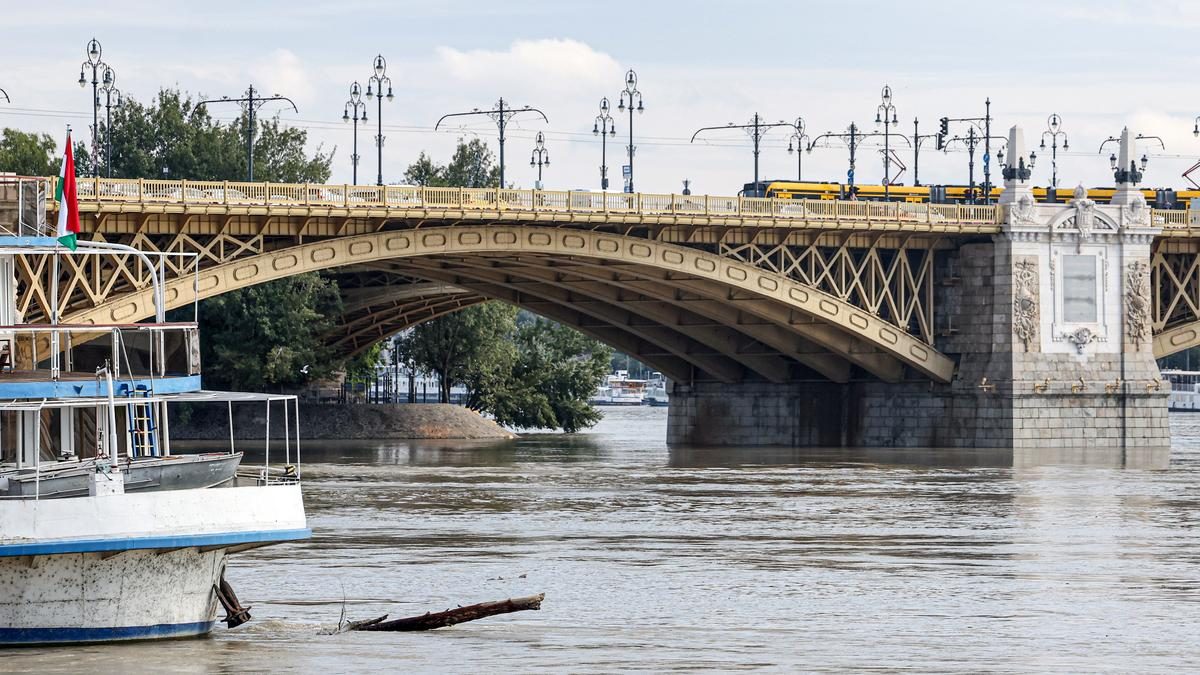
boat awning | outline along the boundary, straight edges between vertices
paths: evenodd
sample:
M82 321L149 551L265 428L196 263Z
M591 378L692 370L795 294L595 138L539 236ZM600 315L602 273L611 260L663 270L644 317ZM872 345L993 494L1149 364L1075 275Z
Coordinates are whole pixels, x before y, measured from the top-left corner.
M140 395L136 396L136 402L197 403L269 403L279 401L296 401L296 395L267 393L200 390L187 392ZM92 407L106 405L110 400L106 397L78 397L74 398L0 401L0 411L26 411L53 408ZM117 396L114 400L118 403L125 403L135 397Z

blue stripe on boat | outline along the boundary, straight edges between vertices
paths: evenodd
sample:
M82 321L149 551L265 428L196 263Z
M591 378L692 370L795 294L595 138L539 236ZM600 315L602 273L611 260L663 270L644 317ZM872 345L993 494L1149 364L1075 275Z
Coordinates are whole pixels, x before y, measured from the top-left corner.
M105 539L78 540L0 545L0 557L149 549L183 548L205 546L229 546L247 543L272 543L307 539L311 537L311 528L282 530L214 533L207 534Z
M0 628L0 644L26 644L75 643L181 637L201 635L210 632L215 621L123 627L58 627L36 628Z
M29 399L49 398L100 397L107 396L107 389L94 380L70 380L26 382L8 381L0 381L0 398ZM114 382L115 396L122 398L142 387L157 394L181 393L199 391L202 387L201 375L193 376L172 376L126 380L122 382Z

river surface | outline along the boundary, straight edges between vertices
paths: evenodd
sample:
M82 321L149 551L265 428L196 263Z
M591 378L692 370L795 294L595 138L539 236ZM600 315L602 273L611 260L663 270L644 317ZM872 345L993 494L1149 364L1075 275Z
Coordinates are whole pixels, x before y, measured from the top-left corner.
M306 443L303 469L312 540L235 555L227 576L254 616L252 623L231 631L220 624L209 638L161 643L8 651L0 655L6 672L543 672L570 673L691 670L832 671L1200 671L1200 415L1174 417L1175 448L1166 471L1062 465L1022 468L983 456L909 451L868 456L779 449L670 450L664 445L665 409L609 409L601 425L581 435L530 435L509 443ZM544 591L543 610L495 617L431 633L327 633L344 610L349 618L407 614Z

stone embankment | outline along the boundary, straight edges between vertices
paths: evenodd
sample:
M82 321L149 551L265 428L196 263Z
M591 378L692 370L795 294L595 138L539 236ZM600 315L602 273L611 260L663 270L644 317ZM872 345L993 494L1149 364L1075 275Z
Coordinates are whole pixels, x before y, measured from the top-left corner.
M303 404L299 406L301 439L336 440L381 439L512 439L515 435L473 411L458 405L436 404L373 405L367 404L337 405ZM172 408L170 428L172 438L184 440L227 440L229 436L228 409L222 405L193 405L187 410ZM245 440L264 437L266 422L265 404L234 404L234 437ZM282 407L277 403L271 406L271 437L283 438ZM290 419L293 434L296 420ZM295 413L289 408L289 418Z

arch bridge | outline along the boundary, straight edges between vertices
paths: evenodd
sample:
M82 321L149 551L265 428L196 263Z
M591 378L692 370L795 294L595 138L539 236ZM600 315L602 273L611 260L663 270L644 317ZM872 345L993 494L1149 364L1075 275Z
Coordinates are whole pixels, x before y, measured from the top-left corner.
M971 310L994 243L1005 238L1005 207L703 196L512 190L99 179L78 180L83 236L154 251L198 254L167 263L166 297L169 308L296 273L335 273L345 293L344 312L330 341L352 354L411 325L489 299L506 301L579 329L663 372L679 386L790 387L786 400L815 402L830 397L822 382L883 393L882 385L986 391L963 366L964 325L980 319ZM1150 220L1162 232L1154 238L1150 264L1153 354L1160 357L1200 343L1200 220L1190 211L1153 211ZM58 285L64 321L105 323L134 321L152 315L147 277L137 266L116 256L63 264ZM26 289L20 307L29 318L49 312L48 259L29 256L18 268ZM792 442L844 443L823 431ZM860 412L871 397L854 396Z

